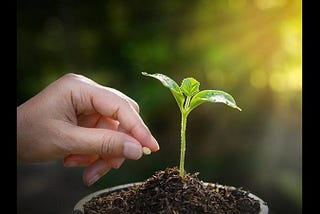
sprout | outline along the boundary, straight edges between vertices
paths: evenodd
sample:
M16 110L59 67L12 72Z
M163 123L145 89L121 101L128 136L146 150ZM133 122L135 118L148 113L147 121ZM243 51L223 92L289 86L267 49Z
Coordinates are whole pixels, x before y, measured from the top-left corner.
M218 90L207 90L199 91L200 83L195 79L191 77L183 79L180 87L174 80L163 74L150 74L143 72L141 73L146 76L152 77L159 80L165 87L169 88L175 99L177 103L181 113L181 142L180 165L179 169L180 171L180 176L183 177L185 173L184 166L185 159L186 139L186 128L187 118L190 112L194 109L201 104L205 102L218 103L223 103L233 108L237 109L241 111L241 109L237 106L235 101L231 95L225 92Z

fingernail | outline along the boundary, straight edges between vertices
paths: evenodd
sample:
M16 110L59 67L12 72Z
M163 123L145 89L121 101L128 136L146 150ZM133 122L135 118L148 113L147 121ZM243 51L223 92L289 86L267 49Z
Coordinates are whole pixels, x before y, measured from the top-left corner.
M124 161L126 159L122 158L114 158L116 159L112 159L111 162L110 160L112 168L116 169L120 168L120 167Z
M99 159L96 161L90 166L86 169L85 176L87 182L85 183L89 186L96 182L98 179L108 172L111 168L104 160L100 159Z
M100 175L97 175L93 176L93 177L89 179L88 184L88 186L90 186L96 182L101 176Z
M130 142L125 142L124 144L124 148L123 152L125 157L129 159L133 159L135 160L139 159L142 155L142 147L134 143Z
M155 143L157 147L157 151L160 150L160 147L156 139L152 136L152 139Z

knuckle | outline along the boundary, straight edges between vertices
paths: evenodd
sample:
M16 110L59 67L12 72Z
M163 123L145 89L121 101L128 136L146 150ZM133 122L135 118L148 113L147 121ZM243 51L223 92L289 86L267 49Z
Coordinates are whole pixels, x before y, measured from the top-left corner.
M72 73L68 73L64 75L61 78L62 81L71 82L91 82L93 81L84 76L79 74Z
M64 75L63 74L62 79L66 79L66 80L79 78L80 75L78 75L74 73L69 73Z
M114 152L114 148L115 144L112 136L106 135L105 134L102 138L101 150L100 151L101 155L112 155Z
M64 75L56 82L62 86L69 85L75 83L73 82L77 82L77 78L78 80L80 76L76 74L72 73L69 73Z
M122 96L123 102L126 106L130 106L133 110L133 111L137 111L135 112L139 113L140 109L139 105L133 100L129 98L123 97Z
M134 103L134 107L139 114L140 111L140 107L138 103L134 102L132 103Z

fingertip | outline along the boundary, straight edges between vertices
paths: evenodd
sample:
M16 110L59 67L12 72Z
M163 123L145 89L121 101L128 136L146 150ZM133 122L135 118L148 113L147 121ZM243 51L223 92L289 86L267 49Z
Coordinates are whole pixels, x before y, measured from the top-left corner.
M148 127L144 126L144 127L137 128L133 130L133 135L141 144L143 146L147 147L151 149L151 151L155 152L159 150L160 148L160 147L157 141L152 135Z
M151 139L153 146L154 144L154 150L153 151L155 152L161 149L160 148L160 147L156 139L152 136L151 135Z
M106 161L102 159L99 159L97 160L89 166L87 167L83 173L83 182L86 186L90 186L92 185L96 182L105 174L110 171L111 167L111 165L106 162Z
M124 142L123 153L124 157L129 158L127 159L137 160L141 158L143 154L142 151L142 146L139 144L127 141L128 142Z
M89 187L90 186L94 184L94 183L98 181L101 176L99 175L95 175L95 176L89 179L84 179L84 184Z
M150 140L146 142L148 143L144 143L144 146L149 148L152 152L156 152L161 149L160 148L160 147L156 139L151 135L149 139Z
M112 168L117 169L119 169L121 165L122 165L125 159L123 158L114 158L110 160L110 165L111 163Z

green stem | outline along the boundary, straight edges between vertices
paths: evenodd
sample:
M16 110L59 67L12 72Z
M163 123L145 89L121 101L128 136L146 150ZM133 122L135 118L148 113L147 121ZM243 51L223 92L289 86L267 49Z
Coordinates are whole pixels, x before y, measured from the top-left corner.
M187 117L189 113L189 108L191 97L188 96L186 100L185 104L181 112L181 145L180 162L180 177L183 177L185 173L184 165L185 159L186 141L186 129Z
M186 126L187 118L188 114L182 113L181 122L181 145L180 162L180 177L183 177L185 173L184 166L185 159L186 141Z

